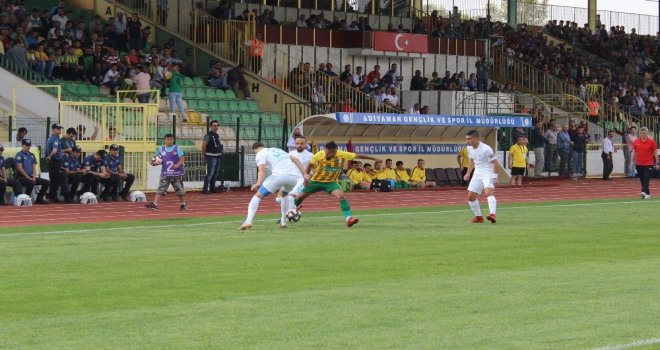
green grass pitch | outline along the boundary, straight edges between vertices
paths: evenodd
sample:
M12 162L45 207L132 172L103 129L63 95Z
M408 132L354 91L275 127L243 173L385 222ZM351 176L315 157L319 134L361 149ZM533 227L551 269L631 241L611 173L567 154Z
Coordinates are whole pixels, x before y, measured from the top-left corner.
M237 230L243 217L149 221L65 227L0 228L0 349L461 349L652 349L660 344L660 201L629 201L560 202L500 205L497 224L466 224L471 216L466 206L369 211L356 213L361 223L347 230L337 209L327 213L304 213L302 220L283 231L277 228L275 216L257 215L254 229L242 234Z

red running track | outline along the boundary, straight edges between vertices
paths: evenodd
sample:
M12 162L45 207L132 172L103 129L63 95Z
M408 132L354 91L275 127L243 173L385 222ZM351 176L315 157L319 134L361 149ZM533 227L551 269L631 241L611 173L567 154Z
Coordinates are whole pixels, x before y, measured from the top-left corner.
M188 211L178 211L178 198L171 192L160 203L160 210L154 211L144 208L143 203L115 202L102 202L97 205L55 204L38 205L31 207L17 207L8 205L0 208L0 227L12 227L40 225L75 224L97 222L109 222L154 219L244 215L252 193L239 191L209 195L203 195L198 192L192 192L187 195ZM616 179L611 181L593 180L576 181L566 180L545 180L533 181L520 187L502 185L495 190L498 203L516 203L617 198L636 198L640 191L640 184L638 179ZM421 207L466 204L466 189L459 187L446 187L433 190L416 190L382 193L367 191L351 192L346 194L353 210L406 207ZM305 211L339 210L336 200L323 193L319 193L306 200L304 206ZM261 202L259 213L279 213L279 205L275 203L273 195ZM651 193L660 194L660 181L654 180L651 184Z

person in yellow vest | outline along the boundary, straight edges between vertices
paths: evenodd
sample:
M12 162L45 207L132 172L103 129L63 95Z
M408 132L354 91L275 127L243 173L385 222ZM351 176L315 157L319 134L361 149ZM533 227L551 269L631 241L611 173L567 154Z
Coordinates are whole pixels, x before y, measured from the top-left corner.
M461 181L461 185L465 187L468 183L468 181L465 181L464 178L467 172L470 162L467 151L467 147L463 147L459 152L457 159L459 166L461 169L461 175L462 173ZM471 173L470 177L470 179L472 175Z
M396 184L395 188L401 188L406 189L411 187L410 181L410 177L404 167L404 165L403 161L397 161L396 164L396 169L394 170L396 177Z
M352 185L354 189L369 189L370 181L364 181L365 177L364 171L362 167L362 163L358 161L353 161L350 169L345 174L350 177Z
M436 187L436 182L432 181L427 181L426 178L425 167L425 163L424 159L418 159L417 166L412 169L409 183L414 187L424 188L425 187Z
M396 184L396 174L392 168L392 159L386 159L385 165L378 173L376 177L377 180L380 180L380 189L383 190L387 188L386 184L389 184L389 190L394 189Z
M594 96L592 96L589 101L588 103L589 111L588 113L590 121L595 122L599 121L599 114L601 106Z
M244 43L248 48L248 52L247 57L249 61L248 65L253 72L258 73L261 71L264 49L264 44L261 33L256 33L255 37L249 40Z
M528 159L528 149L525 143L525 137L519 136L516 143L510 147L508 165L511 170L511 184L520 186L522 183L522 179L529 164Z
M371 164L367 163L366 162L363 166L363 170L362 175L363 175L362 180L363 181L368 183L369 185L372 182L374 173Z

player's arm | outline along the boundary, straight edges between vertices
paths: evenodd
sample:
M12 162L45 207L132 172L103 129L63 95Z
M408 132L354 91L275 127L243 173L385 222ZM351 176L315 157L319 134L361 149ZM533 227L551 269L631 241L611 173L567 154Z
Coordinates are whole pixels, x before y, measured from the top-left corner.
M204 161L206 156L205 156L208 144L208 142L205 137L201 147L202 159Z
M658 167L660 167L660 152L658 148L656 148L654 152L655 162L656 163L655 165L656 169Z
M462 156L460 152L457 156L457 161L460 169L461 168L463 167L462 164L463 164L462 161Z
M256 191L263 183L265 179L266 175L266 165L264 164L260 164L262 165L258 165L258 174L256 183L251 186L251 191Z
M307 180L309 179L309 176L301 161L297 158L291 155L290 156L291 161L295 164L300 171L304 178Z
M475 165L474 160L470 159L469 165L466 173L464 177L464 180L467 181L470 179L473 168L474 170Z
M24 169L23 163L18 163L17 161L16 166L17 170L21 175L22 176L29 179L30 178Z
M498 184L499 183L498 178L499 163L497 159L493 159L491 162L493 165L493 182L494 184Z
M355 158L364 159L366 159L374 161L382 161L382 160L376 157L368 156L370 155L359 154L355 154Z

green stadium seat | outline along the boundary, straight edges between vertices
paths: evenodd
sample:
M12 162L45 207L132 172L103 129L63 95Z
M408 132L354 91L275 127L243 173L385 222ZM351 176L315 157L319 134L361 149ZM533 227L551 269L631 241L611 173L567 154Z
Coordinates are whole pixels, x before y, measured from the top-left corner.
M101 102L109 103L114 102L116 101L112 99L111 98L106 96L102 96L101 98Z
M219 99L225 99L226 97L225 91L224 91L221 89L216 89L215 94L216 92L216 98Z
M191 87L183 89L184 97L186 99L193 99L197 98L196 95L196 89Z
M193 79L187 76L183 77L183 87L192 87L194 85L193 80Z
M234 111L238 112L241 111L239 107L239 105L238 101L229 101L228 104L228 110L230 111Z
M89 102L101 102L101 97L97 96L92 96L88 97Z
M229 104L227 101L218 101L218 111L224 112L228 112L230 111Z
M73 83L65 83L64 86L64 90L68 92L73 94L77 94L78 92L78 85Z
M228 99L235 99L237 98L233 90L226 90L225 93L225 98Z
M206 88L205 93L206 94L206 98L211 99L217 99L216 90L219 90L215 88Z
M197 99L205 99L206 97L206 93L204 88L198 87L199 88L195 88L195 94Z
M260 112L259 107L256 101L246 101L247 103L247 110L253 112Z
M208 100L199 100L198 103L198 109L201 111L208 111L210 110Z
M210 111L214 111L214 112L219 110L219 104L217 100L206 100L208 101L209 109Z
M203 80L199 77L195 77L191 80L193 80L193 86L198 87L203 87L205 85Z
M226 126L234 128L236 125L236 118L232 115L225 114L220 116L217 119L220 123L222 126Z
M98 96L101 94L98 86L91 84L90 83L87 87L90 96Z
M198 110L199 108L199 100L196 100L192 99L187 101L188 108L194 110Z
M247 112L248 110L248 101L239 101L238 104L238 110L242 112Z

